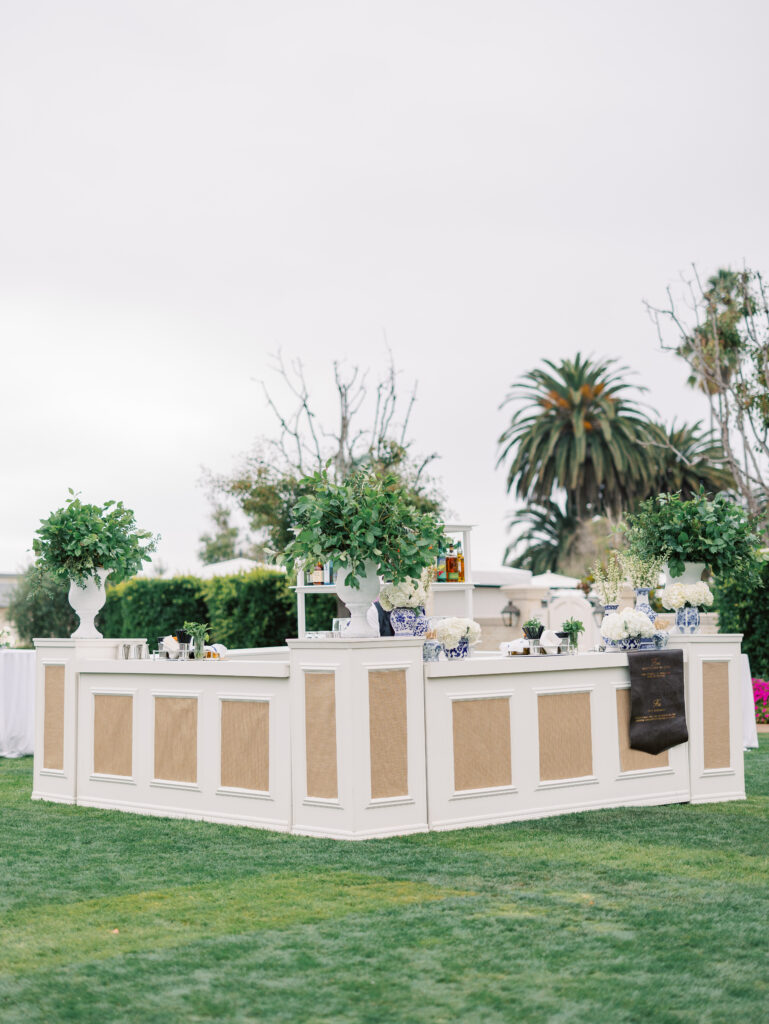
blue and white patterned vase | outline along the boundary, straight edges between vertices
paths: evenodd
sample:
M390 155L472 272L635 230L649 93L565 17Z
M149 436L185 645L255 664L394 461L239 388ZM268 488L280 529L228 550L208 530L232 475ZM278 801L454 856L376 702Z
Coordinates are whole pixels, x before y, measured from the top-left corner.
M396 607L391 610L390 615L390 620L393 631L396 636L414 636L415 632L418 615L417 609L405 607Z
M466 636L461 638L456 648L443 648L446 654L447 658L452 659L467 658L469 653L469 641Z
M421 637L426 634L428 628L429 620L425 613L425 609L420 607L417 611L417 617L415 625L414 636Z
M700 612L697 607L685 606L676 610L676 625L680 634L693 634L698 631L700 624Z
M637 587L635 590L635 610L644 613L653 624L656 620L656 614L649 604L649 593L651 588L645 587Z
M611 614L617 611L618 607L618 604L606 604L604 607L604 613L602 623ZM613 648L616 646L615 642L607 638L604 634L603 627L601 630L601 637L603 645L608 649Z
M625 651L638 650L642 649L642 646L647 638L637 637L629 637L621 639L613 644L613 647L617 650Z
M442 649L442 645L437 640L425 640L423 647L423 662L438 662Z

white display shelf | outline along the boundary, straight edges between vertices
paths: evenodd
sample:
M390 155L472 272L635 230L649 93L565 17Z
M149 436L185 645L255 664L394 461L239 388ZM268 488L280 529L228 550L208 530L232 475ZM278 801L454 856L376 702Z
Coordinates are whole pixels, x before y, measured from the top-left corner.
M432 586L436 592L455 591L464 592L465 616L473 619L473 586L471 568L470 535L473 527L469 524L445 524L444 532L453 538L460 534L465 565L465 582L435 582ZM298 578L298 584L291 588L296 591L297 601L298 633L300 639L306 636L305 616L305 595L322 594L337 595L337 584L305 584L304 574L300 572Z

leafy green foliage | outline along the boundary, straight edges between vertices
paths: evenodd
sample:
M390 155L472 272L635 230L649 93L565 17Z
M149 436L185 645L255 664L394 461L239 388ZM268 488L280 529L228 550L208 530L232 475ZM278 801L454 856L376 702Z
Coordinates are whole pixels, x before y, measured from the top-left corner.
M69 584L31 566L23 575L10 597L8 616L15 626L22 644L30 647L34 638L55 637L69 637L77 627L78 619L68 600Z
M678 494L662 494L641 503L635 513L628 516L624 528L631 552L644 560L661 557L667 560L671 577L683 575L685 562L705 562L718 578L739 574L753 578L757 570L756 554L760 539L756 524L741 507L723 493L711 499L702 489L693 499L685 500Z
M502 404L521 403L498 442L501 449L498 465L510 459L506 487L524 501L549 502L557 489L567 494L567 514L578 518L607 511L617 513L631 506L639 496L648 493L654 462L647 449L652 437L651 423L627 394L634 386L625 382L628 370L613 360L593 361L578 354L574 360L564 360L559 364L546 360L544 369L532 369L513 387Z
M583 622L575 618L569 618L561 625L561 631L567 633L572 644L577 646L579 635L585 631L585 627Z
M432 562L442 545L448 546L449 542L435 514L418 512L395 476L380 477L371 470L356 471L338 483L332 482L325 468L302 481L308 493L297 502L294 512L295 537L286 547L283 557L287 564L333 561L336 566L349 570L348 583L356 588L369 560L376 563L378 573L395 584L420 576L422 569Z
M41 522L33 542L37 568L56 578L75 582L82 587L92 578L96 569L101 567L112 570L111 582L118 583L135 575L156 548L157 540L151 533L137 528L134 512L124 507L123 503L109 500L102 506L82 503L76 493L70 488L70 496L63 507L53 512Z
M257 569L249 573L231 576L215 577L203 584L208 617L213 639L230 647L249 647L282 645L288 637L297 636L295 598L285 574L263 569Z
M189 576L165 579L136 578L107 588L107 599L98 619L99 628L107 637L146 637L152 646L159 637L170 634L183 627L185 621L210 621L202 580Z
M152 645L160 637L182 628L193 634L190 623L206 623L211 640L233 648L283 645L288 638L297 636L296 600L290 585L292 581L285 573L261 569L248 573L218 577L204 581L194 577L179 577L168 579L134 579L107 589L107 600L99 619L99 627L106 637L147 637ZM319 594L308 599L306 605L306 629L329 629L337 612L335 595Z
M743 633L742 652L748 655L752 674L769 678L769 562L763 561L758 578L754 579L739 574L727 579L716 578L712 587L714 598L713 610L719 613L719 633Z

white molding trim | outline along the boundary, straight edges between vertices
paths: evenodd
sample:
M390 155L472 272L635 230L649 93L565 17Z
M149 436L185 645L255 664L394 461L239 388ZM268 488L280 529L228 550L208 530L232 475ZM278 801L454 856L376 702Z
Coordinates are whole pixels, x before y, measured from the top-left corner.
M112 774L92 772L89 776L89 781L96 782L103 782L124 784L133 785L137 785L136 779L132 776L121 776Z
M379 807L412 804L416 803L411 795L408 795L393 797L372 798L367 805L367 809Z
M304 805L343 810L343 806L339 799L314 797L305 796L302 802Z
M451 801L464 799L477 798L507 794L515 794L519 792L518 786L511 785L510 786L490 787L486 788L458 791L454 791L449 798Z
M511 699L515 692L513 688L508 690L498 690L485 692L469 692L465 691L460 693L447 693L446 697L452 701L483 700L501 698L506 698Z
M599 778L594 775L589 776L579 777L560 780L562 779L540 781L535 790L546 790L560 788L567 788L585 785L599 784Z
M621 771L615 777L615 781L620 781L640 777L647 777L667 775L671 775L675 774L675 769L670 766L662 767Z
M62 769L53 769L41 768L38 772L39 775L45 776L49 776L61 778L67 778L66 772Z
M219 786L215 791L217 796L227 796L232 797L265 800L274 802L274 797L270 791L251 790L243 788Z
M171 780L153 779L150 780L149 785L154 788L165 788L198 792L202 792L201 786L197 783L183 782Z

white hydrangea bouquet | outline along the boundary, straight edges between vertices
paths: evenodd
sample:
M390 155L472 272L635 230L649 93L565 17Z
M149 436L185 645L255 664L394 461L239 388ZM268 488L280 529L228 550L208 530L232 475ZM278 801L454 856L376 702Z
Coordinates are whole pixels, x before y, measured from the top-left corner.
M418 579L408 578L400 584L387 583L382 586L379 595L379 602L384 610L389 612L396 608L421 608L425 606L431 582L428 569Z
M691 607L700 609L713 604L714 598L706 582L700 582L691 584L674 583L666 587L659 595L664 608L676 611L685 607Z
M610 643L621 647L633 646L640 639L653 637L655 632L654 625L646 614L631 608L625 608L620 611L612 613L604 617L602 624L602 634Z
M436 639L440 642L448 658L466 657L470 647L478 643L481 637L481 626L475 621L467 618L447 617L439 620L436 625L435 630Z

